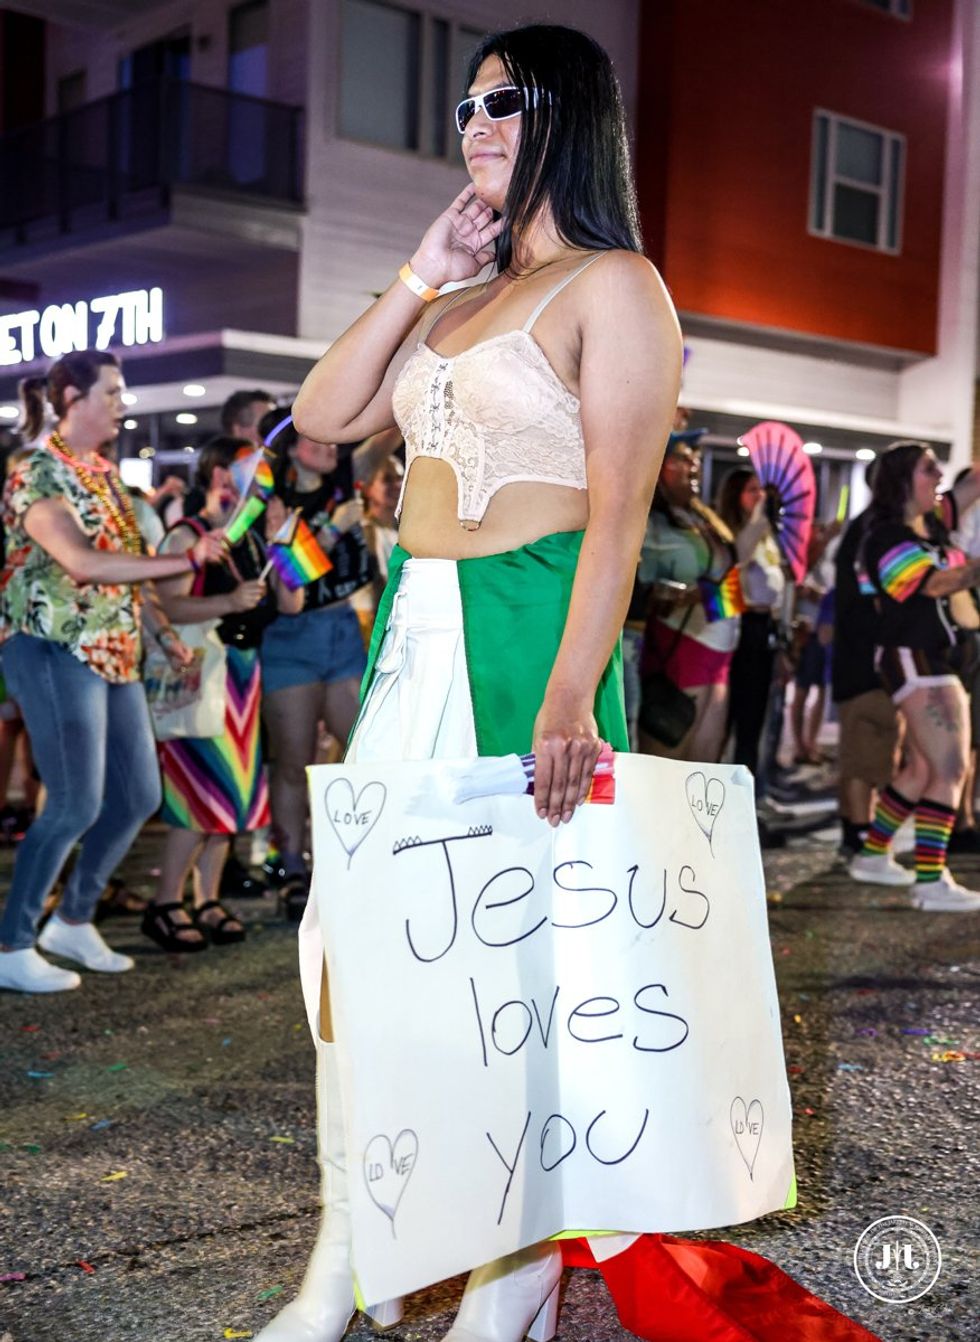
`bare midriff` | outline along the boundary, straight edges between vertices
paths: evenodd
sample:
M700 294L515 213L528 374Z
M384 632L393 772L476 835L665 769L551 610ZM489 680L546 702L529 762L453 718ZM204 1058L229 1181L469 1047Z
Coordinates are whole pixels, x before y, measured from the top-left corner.
M419 456L413 461L405 491L399 533L399 544L416 558L460 559L481 557L517 549L551 533L584 530L589 518L588 492L563 485L517 482L503 485L490 500L478 529L468 530L459 522L456 477L451 467L444 461Z

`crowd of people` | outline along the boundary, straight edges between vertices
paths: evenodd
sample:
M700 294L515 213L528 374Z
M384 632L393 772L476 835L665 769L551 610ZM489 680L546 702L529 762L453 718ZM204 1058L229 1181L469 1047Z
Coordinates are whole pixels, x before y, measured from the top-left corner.
M95 924L96 911L142 912L142 932L168 953L187 953L243 940L246 928L222 898L272 889L289 918L300 919L309 888L305 769L314 762L322 730L342 744L354 722L370 627L395 537L393 512L402 475L398 434L380 434L351 452L298 435L285 409L259 388L233 394L221 410L222 432L199 450L192 481L169 476L151 496L124 487L115 457L125 390L122 369L111 353L83 351L67 355L23 387L22 445L7 461L3 511L5 564L0 584L4 694L0 757L8 835L19 844L0 931L0 986L32 993L78 988L79 974L45 959L39 948L89 970L120 973L133 967L132 957L111 951ZM309 524L330 566L316 581L290 589L267 562L269 541L296 510ZM231 545L223 529L240 505L234 468L279 427L267 456L276 483L262 515ZM157 887L147 902L129 892L115 871L144 823L156 813L165 826ZM198 701L177 732L156 741L148 701L167 672L197 688ZM269 855L263 876L251 870L250 835L265 835ZM16 756L24 781L23 810L5 801ZM217 680L203 669L215 656L220 664Z
M940 491L942 469L927 443L893 443L867 469L870 505L849 523L813 526L804 581L797 583L780 551L778 505L750 466L735 466L722 478L714 510L700 499L698 437L680 428L671 435L647 525L627 631L627 708L632 742L643 752L676 758L744 764L754 774L759 799L793 767L826 764L819 737L832 712L838 723L839 850L855 880L912 887L913 906L938 912L980 909L980 895L957 883L945 862L948 851L980 853L973 797L980 707L975 695L980 667L980 605L977 592L980 467L962 471L949 491ZM915 830L915 865L904 868L890 852L894 834L911 817ZM763 846L785 842L785 835L759 821ZM726 587L735 587L735 600L718 599Z
M353 727L373 624L399 534L396 514L406 470L401 434L385 429L346 449L299 434L286 408L260 389L236 391L221 409L222 432L200 450L192 482L168 476L151 496L125 490L112 457L125 384L114 356L88 351L57 361L44 385L24 384L24 447L7 462L2 591L4 700L0 710L0 765L5 833L22 842L1 927L0 985L38 992L79 985L78 975L42 960L36 945L92 969L130 969L133 960L110 951L91 922L95 908L143 913L142 930L165 951L189 952L244 940L244 926L222 897L273 891L288 919L300 920L310 891L306 773L325 735L340 748ZM924 443L897 443L867 468L871 504L848 524L814 525L804 582L796 583L779 547L777 508L751 465L735 465L721 477L714 508L701 500L698 437L679 410L656 483L623 634L625 705L630 748L671 758L743 764L754 774L760 804L793 766L826 764L819 737L829 718L838 721L840 850L856 880L911 886L916 907L969 910L980 900L950 876L946 852L980 852L973 797L980 726L980 611L974 589L980 542L980 474L965 469L948 492L937 493L941 469ZM195 627L224 649L221 731L154 742L144 710L138 631L177 669L189 663ZM267 541L297 509L330 559L329 572L297 591L266 575ZM266 442L276 486L262 517L230 548L222 543L222 526L238 507L233 462ZM157 889L147 903L129 892L114 871L146 819L157 811L167 828ZM914 869L893 860L890 839L910 816L917 830ZM62 757L64 734L83 719L92 747ZM77 842L82 844L54 915L36 932ZM25 787L20 808L6 801L16 753ZM252 867L250 837L257 832L267 854L260 874ZM760 810L763 847L786 842Z
M79 974L48 961L38 948L94 972L127 972L134 960L109 948L94 923L95 908L142 825L158 811L165 826L158 889L141 917L146 936L176 956L243 940L245 927L223 900L257 879L244 840L269 828L265 873L300 926L301 976L316 1047L319 1149L326 1212L301 1293L261 1334L262 1342L338 1342L354 1310L342 1104L327 969L309 877L306 776L324 729L359 763L534 752L533 807L543 823L566 824L587 794L601 745L708 763L730 759L754 772L761 796L775 777L787 686L792 684L796 758L815 761L829 678L847 728L841 759L842 838L855 879L912 885L917 908L967 911L980 901L951 878L945 858L970 765L969 685L978 674L963 659L980 559L965 559L951 537L980 495L980 473L970 472L940 499L937 459L923 443L896 444L877 460L870 507L843 532L817 528L803 585L789 578L770 497L753 469L738 466L723 480L714 509L700 498L698 438L674 422L683 350L669 295L641 249L621 98L607 53L572 29L532 26L486 38L474 57L456 118L472 183L435 219L396 279L311 371L291 408L247 389L225 403L221 435L204 444L190 490L169 482L139 510L112 457L123 415L123 370L110 352L71 352L24 386L24 448L7 463L0 626L6 695L21 717L44 799L20 843L0 925L0 987L34 993L78 988ZM563 1255L545 1242L473 1270L448 1342L554 1336ZM308 582L286 583L268 556L288 519L301 519L326 562ZM652 1245L611 1225L601 1248L603 1271L636 1304L634 1269ZM244 501L238 464L266 446L270 486L249 528L231 528ZM183 728L155 741L149 703L169 676L185 689ZM890 846L907 816L916 826L914 870L896 863ZM79 848L56 907L38 928L75 847ZM397 1320L400 1301L369 1306L379 1324ZM490 279L442 296L494 263Z

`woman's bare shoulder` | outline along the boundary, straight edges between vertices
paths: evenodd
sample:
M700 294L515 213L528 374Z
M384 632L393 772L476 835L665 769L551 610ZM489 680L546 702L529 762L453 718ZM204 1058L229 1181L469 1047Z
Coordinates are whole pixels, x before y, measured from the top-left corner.
M605 321L639 321L676 327L677 321L675 311L665 284L653 263L642 254L622 249L611 249L584 272L581 293L584 317L588 319L600 318Z

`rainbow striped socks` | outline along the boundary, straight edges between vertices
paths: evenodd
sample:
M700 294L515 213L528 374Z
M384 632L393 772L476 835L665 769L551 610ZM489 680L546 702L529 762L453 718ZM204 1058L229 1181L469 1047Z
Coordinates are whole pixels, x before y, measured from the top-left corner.
M916 803L909 801L889 785L880 794L874 818L865 838L863 853L867 855L881 855L887 853L895 833L916 807ZM918 846L916 851L918 863Z
M941 877L945 868L947 850L955 819L955 810L941 803L923 798L915 808L915 860L916 882L921 883L937 882Z

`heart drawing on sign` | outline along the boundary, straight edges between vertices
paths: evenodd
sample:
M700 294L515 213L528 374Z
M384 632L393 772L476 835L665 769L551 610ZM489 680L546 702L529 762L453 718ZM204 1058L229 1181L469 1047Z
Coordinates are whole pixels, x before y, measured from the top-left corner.
M706 779L704 774L699 771L689 775L686 780L685 789L688 802L698 826L705 835L711 849L713 830L725 799L725 785L719 778Z
M740 1153L752 1179L755 1163L761 1142L764 1123L763 1106L757 1098L747 1106L741 1097L736 1097L732 1103L730 1113L731 1128Z
M352 858L378 820L386 798L386 787L380 782L371 782L362 787L356 798L351 783L344 777L331 782L326 790L324 800L328 819L339 841L347 854L347 865L349 869Z
M379 1210L390 1219L393 1237L395 1233L395 1215L415 1165L418 1153L418 1136L412 1129L405 1129L398 1134L393 1144L384 1133L373 1137L366 1148L363 1165L366 1184L369 1195Z

